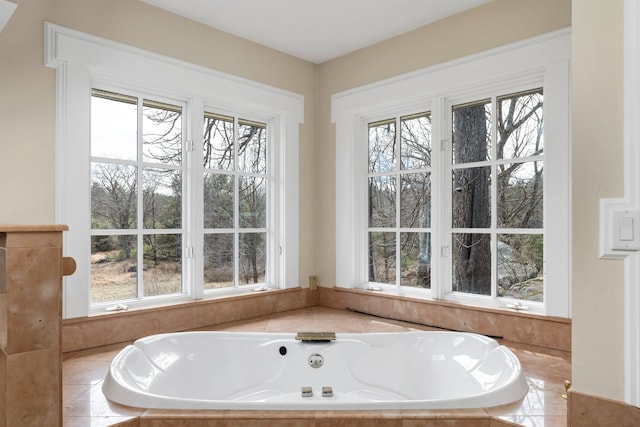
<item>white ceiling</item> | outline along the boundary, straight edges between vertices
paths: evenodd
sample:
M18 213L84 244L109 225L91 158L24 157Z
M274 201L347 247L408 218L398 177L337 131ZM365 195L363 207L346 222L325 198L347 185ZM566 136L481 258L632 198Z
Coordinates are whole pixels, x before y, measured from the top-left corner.
M491 0L141 0L148 3L230 33L314 63L321 63L439 20L443 18L483 4Z

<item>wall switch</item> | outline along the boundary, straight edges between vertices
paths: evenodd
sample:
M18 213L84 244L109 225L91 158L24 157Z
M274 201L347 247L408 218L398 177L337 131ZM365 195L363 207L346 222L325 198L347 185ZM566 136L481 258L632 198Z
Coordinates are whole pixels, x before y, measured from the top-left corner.
M640 210L618 210L613 212L612 217L612 249L618 250L635 251L640 250Z
M313 276L309 276L309 289L313 291L318 289L318 276L312 275Z

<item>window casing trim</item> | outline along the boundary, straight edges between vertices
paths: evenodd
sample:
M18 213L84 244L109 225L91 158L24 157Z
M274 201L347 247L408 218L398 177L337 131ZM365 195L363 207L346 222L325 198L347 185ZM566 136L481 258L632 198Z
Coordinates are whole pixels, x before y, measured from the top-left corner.
M415 112L430 110L433 122L440 124L432 127L432 151L439 151L441 144L450 144L450 135L442 135L450 119L450 107L455 103L491 97L497 90L501 94L542 87L545 94L545 140L560 142L545 145L545 183L554 182L553 191L545 188L545 300L536 311L559 317L570 317L570 253L569 122L569 87L571 42L569 30L560 30L524 41L333 95L332 100L332 120L336 126L336 285L349 288L367 287L367 253L366 226L367 192L362 177L366 175L366 130L369 123ZM447 167L445 156L439 156L441 160L432 162L432 224L445 224L451 195L441 193L446 186L440 182ZM458 301L496 306L496 302L471 295L462 297L448 292L446 285L435 286L431 293L420 290L400 289L404 293L418 293L438 299L454 299ZM432 283L449 283L451 272L435 261L432 265ZM448 243L442 239L447 233L432 233L432 253L438 252ZM548 236L555 236L552 244ZM395 286L383 287L392 290ZM554 221L547 221L553 215Z
M184 100L190 107L185 128L196 128L204 112L204 105L224 111L238 111L249 116L268 119L272 128L273 155L280 166L272 177L278 188L269 210L275 222L272 252L278 256L274 261L277 287L284 288L298 286L299 208L298 180L299 126L304 116L304 99L301 95L171 58L50 23L45 23L45 65L56 69L56 111L55 186L56 190L55 221L70 225L70 231L65 234L65 252L77 260L78 266L75 274L64 279L63 316L69 318L89 315L90 298L88 281L90 246L88 236L91 225L89 216L90 202L89 162L90 118L90 89L97 83L105 87L129 88L136 91L151 93L167 98ZM184 227L187 236L197 236L193 218L185 219L185 223L193 225ZM198 132L192 132L185 137L197 146ZM194 268L188 268L184 280L194 280ZM195 293L190 298L202 298L202 294ZM199 242L187 241L184 245L194 245Z

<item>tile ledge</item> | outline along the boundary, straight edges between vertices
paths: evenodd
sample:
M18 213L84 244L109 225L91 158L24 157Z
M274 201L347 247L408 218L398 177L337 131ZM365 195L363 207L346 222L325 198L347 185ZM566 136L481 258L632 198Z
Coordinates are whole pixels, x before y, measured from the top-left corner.
M178 309L193 306L214 304L218 302L233 300L263 297L266 295L276 294L280 295L282 294L302 291L306 288L299 287L294 288L280 289L275 289L265 292L258 292L248 291L236 294L221 295L204 299L180 301L178 302L169 302L161 304L150 305L142 307L134 307L127 310L115 311L107 311L91 313L88 316L63 319L63 325L67 325L90 320L97 320L107 318L127 317L133 314L141 314L155 312L153 311Z
M497 314L501 314L545 321L552 321L558 323L572 324L572 318L567 318L547 315L538 313L528 312L506 308L489 307L445 300L438 300L430 298L407 295L402 295L397 293L372 291L364 289L352 288L345 288L336 286L331 288L324 288L333 291L376 296L416 302L433 305L452 307L463 309Z
M17 232L21 233L30 232L40 232L63 231L68 231L68 226L60 224L0 224L0 233L6 233Z

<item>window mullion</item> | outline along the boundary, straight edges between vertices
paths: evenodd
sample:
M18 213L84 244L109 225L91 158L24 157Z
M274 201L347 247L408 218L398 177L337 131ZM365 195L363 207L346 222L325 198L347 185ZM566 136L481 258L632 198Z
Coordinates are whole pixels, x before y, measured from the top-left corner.
M137 232L136 240L137 244L136 259L137 265L136 269L137 281L137 299L142 299L144 296L143 275L144 267L144 210L144 193L143 170L143 149L144 137L143 120L144 110L142 97L138 97L137 102L137 169L137 205L136 228Z
M238 161L239 157L238 153L239 145L239 129L238 118L234 116L233 127L233 158L234 194L233 216L234 226L233 238L234 240L234 275L233 273L234 281L233 287L239 287L240 281L240 231L239 227L240 223L239 218L240 211L239 207L240 201L240 196L239 192L240 186L240 178Z
M432 213L432 274L431 287L432 295L436 298L444 298L447 293L451 292L452 286L452 279L451 275L452 267L451 244L452 237L451 216L451 205L452 167L451 163L452 141L451 113L445 98L436 98L433 103L432 112L432 138L434 142L433 157L432 206L436 206Z
M401 285L402 270L401 241L401 234L400 230L401 226L401 157L401 134L402 130L401 125L402 121L398 116L396 119L395 146L395 182L396 188L395 199L396 210L395 227L395 242L396 252L395 256L396 264L396 286L399 290Z
M188 133L183 138L184 147L191 139L190 150L185 150L184 173L184 181L183 186L185 193L183 204L183 217L185 221L183 228L185 237L183 242L186 268L182 275L187 288L196 300L204 297L204 264L203 260L204 240L204 200L203 127L204 107L202 99L192 99L188 104L186 117L189 119L186 128Z
M497 298L498 269L497 256L498 245L497 226L498 186L497 167L496 163L497 159L498 128L497 124L499 119L497 113L497 100L496 96L492 96L491 103L491 168L491 180L492 184L490 187L491 200L490 207L491 231L491 242L490 246L491 250L491 297Z

